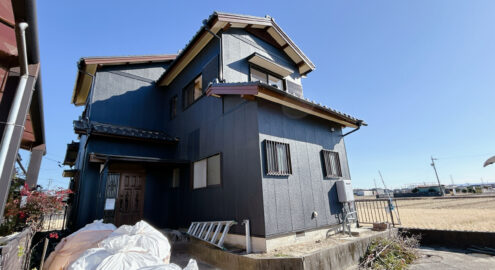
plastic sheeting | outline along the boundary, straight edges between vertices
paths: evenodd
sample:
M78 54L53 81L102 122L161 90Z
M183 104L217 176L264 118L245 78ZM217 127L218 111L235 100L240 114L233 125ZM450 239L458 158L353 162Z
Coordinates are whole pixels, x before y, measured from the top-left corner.
M169 264L170 256L170 245L166 237L160 232L144 221L140 221L133 226L124 225L115 230L104 239L94 248L87 249L79 258L69 265L67 269L74 270L92 269L99 270L118 270L122 269L151 270L171 270L182 269L174 264ZM198 270L196 261L191 259L185 269L188 270Z
M102 222L102 220L97 220L92 223L87 225L63 239L56 247L54 251L50 254L45 263L44 269L53 270L60 270L65 269L74 261L78 258L88 249L96 247L99 242L109 236L116 228L113 224L107 224Z

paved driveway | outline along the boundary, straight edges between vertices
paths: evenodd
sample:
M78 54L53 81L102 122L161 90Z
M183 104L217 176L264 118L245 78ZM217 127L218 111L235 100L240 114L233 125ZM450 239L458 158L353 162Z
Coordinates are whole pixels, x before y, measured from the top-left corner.
M423 247L419 249L421 256L421 258L408 269L414 270L439 269L463 269L470 270L474 269L478 270L495 269L495 256L493 256L482 254L471 253L467 254L466 251L441 248L436 249L427 247Z

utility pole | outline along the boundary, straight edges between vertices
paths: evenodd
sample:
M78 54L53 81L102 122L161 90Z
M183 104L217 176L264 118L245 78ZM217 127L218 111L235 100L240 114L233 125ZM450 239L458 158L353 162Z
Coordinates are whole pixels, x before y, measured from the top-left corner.
M50 186L51 186L53 179L49 178L47 190L50 190Z
M431 161L432 161L431 165L434 169L435 173L438 183L439 188L441 192L441 195L444 196L445 196L444 190L442 188L438 175L435 164L435 160L438 160L435 158L431 157Z
M388 196L391 201L391 198L389 192L387 191L387 187L385 183L382 175L380 170L378 171L383 185L385 189L385 192Z

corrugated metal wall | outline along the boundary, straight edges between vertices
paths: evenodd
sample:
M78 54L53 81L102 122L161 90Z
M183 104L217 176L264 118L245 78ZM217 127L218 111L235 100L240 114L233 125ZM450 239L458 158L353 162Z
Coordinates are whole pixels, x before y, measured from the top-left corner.
M344 179L350 179L344 143L340 136L342 134L340 127L334 125L335 131L331 132L331 123L302 114L287 108L283 108L279 105L263 101L258 101L258 108L260 158L263 162L263 194L266 235L272 235L317 228L338 223L336 215L341 212L341 205L338 201L335 185L335 179L328 179L323 176L324 169L322 165L321 149L338 150L342 166L342 171ZM292 176L272 176L266 175L265 170L264 140L271 140L289 144L292 167ZM317 218L312 218L313 210L318 213Z

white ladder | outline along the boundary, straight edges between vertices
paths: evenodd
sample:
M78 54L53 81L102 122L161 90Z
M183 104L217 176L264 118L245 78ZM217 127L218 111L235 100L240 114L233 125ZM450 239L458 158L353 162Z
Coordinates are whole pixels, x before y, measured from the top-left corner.
M210 221L208 222L192 222L187 232L190 235L198 239L205 241L218 247L224 250L223 244L226 236L231 226L238 223L234 221ZM221 237L219 237L219 233L221 233ZM223 234L221 232L223 227Z

